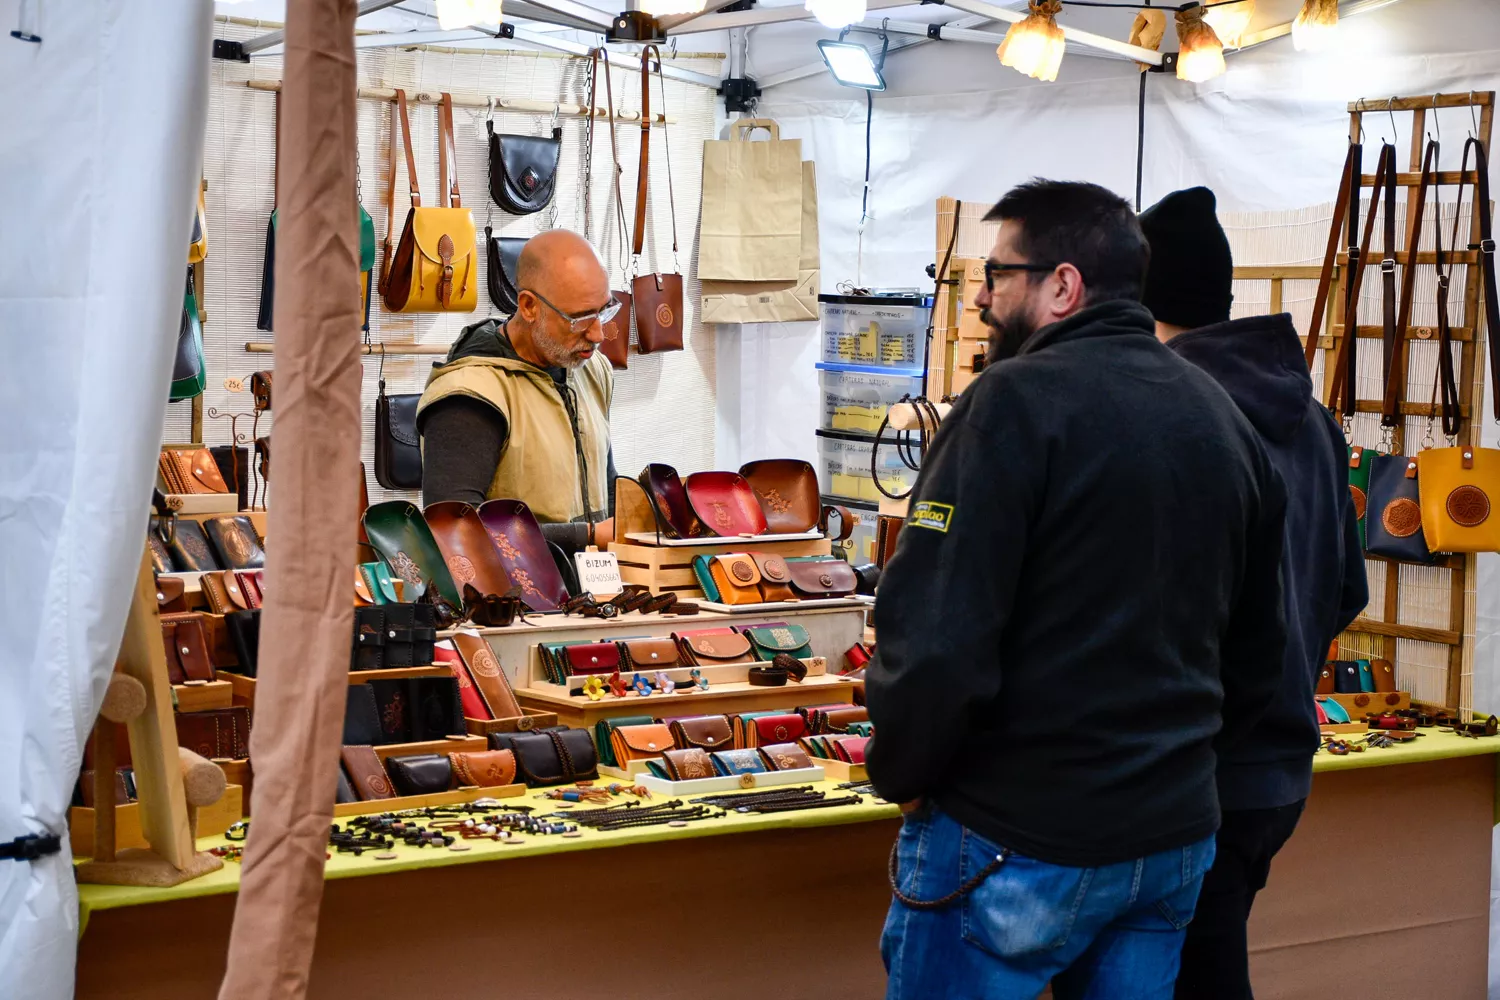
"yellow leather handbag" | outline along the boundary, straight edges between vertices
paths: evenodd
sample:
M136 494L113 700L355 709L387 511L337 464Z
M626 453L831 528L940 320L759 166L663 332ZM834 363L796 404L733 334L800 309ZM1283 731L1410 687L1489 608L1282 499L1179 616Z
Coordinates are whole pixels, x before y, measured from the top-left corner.
M1422 528L1429 548L1435 552L1500 552L1500 512L1493 511L1493 501L1500 496L1500 450L1464 446L1428 449L1417 456Z
M405 92L397 89L397 122L393 122L390 158L391 194L386 237L383 245L385 261L379 289L386 308L393 312L468 312L476 309L479 283L476 249L477 235L471 211L461 206L453 128L451 95L443 93L439 110L439 178L444 204L440 207L422 207L412 147ZM399 129L404 147L412 205L393 254L390 243L395 218L396 144L395 133Z

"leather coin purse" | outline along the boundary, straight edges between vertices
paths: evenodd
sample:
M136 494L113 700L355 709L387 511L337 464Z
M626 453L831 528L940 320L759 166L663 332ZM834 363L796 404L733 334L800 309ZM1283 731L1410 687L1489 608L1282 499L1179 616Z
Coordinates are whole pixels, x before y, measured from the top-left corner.
M749 628L745 633L753 647L757 660L770 661L779 653L785 653L803 660L813 655L808 634L803 626L791 624L776 626Z
M710 572L722 603L733 605L756 604L764 602L760 586L762 577L756 562L746 553L713 556L710 562Z
M700 748L667 750L663 755L663 764L670 781L682 781L716 777L718 773L709 754Z
M1370 661L1370 668L1374 683L1373 691L1380 693L1396 692L1398 690L1394 673L1394 667L1390 660L1382 659L1374 659Z
M161 616L161 626L170 684L181 684L191 681L211 681L215 679L215 672L208 650L208 642L201 615L196 612Z
M512 750L491 750L480 752L453 753L448 755L455 781L459 787L497 787L514 783L517 771L516 759Z
M847 736L830 741L836 759L849 764L865 764L865 751L869 738L865 737Z
M693 747L709 750L731 749L736 747L732 728L727 717L723 715L710 715L673 720L670 724L670 730L676 746L682 749Z
M638 640L621 640L617 645L623 650L623 657L631 670L642 671L674 668L682 665L679 647L672 638L655 638Z
M792 579L789 569L789 564L779 555L752 552L748 554L755 564L760 576L760 591L763 602L781 602L797 599L791 585Z
M751 718L737 717L737 745L751 748L768 745L792 743L811 733L805 717L795 713L759 715Z
M581 676L593 674L609 674L621 669L621 653L619 645L614 642L598 642L567 646L563 651L570 676Z
M828 598L849 596L856 592L858 581L854 568L845 560L835 557L820 558L788 559L786 565L791 578L790 585L797 596L804 598Z
M411 796L433 794L449 790L453 785L454 772L448 756L439 754L421 754L386 758L385 766L393 787L399 796Z
M812 767L813 763L804 749L798 743L790 742L763 746L758 751L771 770L780 771L801 769Z
M756 750L743 749L739 750L719 751L709 754L720 776L736 776L749 773L763 773L769 770L761 756Z
M1336 693L1345 694L1356 694L1361 692L1359 664L1357 660L1340 660L1333 663L1334 679L1334 689Z
M808 712L809 723L814 732L819 735L848 733L848 724L853 723L867 722L869 718L868 709L864 707L845 706L837 708L826 709L820 708Z
M677 633L680 647L685 651L687 661L695 665L717 665L754 662L756 658L749 637L726 628Z
M677 746L672 732L665 724L644 725L618 726L611 731L610 738L613 754L618 766L622 767L632 761L643 760L660 756L667 751Z
M226 570L202 575L200 585L212 613L222 615L237 611L253 610L258 605L251 603L246 592L233 571Z
M595 727L595 742L602 764L612 767L619 767L613 746L613 731L619 727L650 725L655 721L649 716L631 716L600 720Z

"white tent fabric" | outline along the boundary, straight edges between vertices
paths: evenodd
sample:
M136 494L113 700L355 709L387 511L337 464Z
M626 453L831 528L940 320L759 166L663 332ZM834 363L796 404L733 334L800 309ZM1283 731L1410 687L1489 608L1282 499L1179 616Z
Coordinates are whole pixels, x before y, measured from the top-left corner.
M0 233L0 473L0 823L0 842L23 834L66 833L66 812L82 752L117 652L140 557L179 316L205 121L212 12L210 0L176 0L168 5L73 0L42 4L38 45L0 36L0 92L9 96L0 147L0 188L7 200ZM72 997L79 914L66 836L61 853L31 863L0 860L0 996L51 1000ZM15 26L20 0L0 0L0 25Z

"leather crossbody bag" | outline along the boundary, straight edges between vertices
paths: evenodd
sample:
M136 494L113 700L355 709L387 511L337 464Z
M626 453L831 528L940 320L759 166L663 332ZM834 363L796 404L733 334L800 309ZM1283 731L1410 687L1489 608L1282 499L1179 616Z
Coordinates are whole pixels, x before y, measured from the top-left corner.
M206 375L202 342L202 328L192 268L189 268L173 367L172 379L169 394L169 401L179 401L193 398L201 394L206 386Z
M376 479L382 487L392 490L413 490L422 488L422 456L416 422L420 393L387 395L384 381L381 377L375 405L375 428L374 461Z
M606 95L606 121L609 129L612 163L611 187L619 249L623 253L629 240L626 224L621 186L621 171L608 51L601 46L590 50L590 87L589 106L591 110L587 135L585 163L584 214L585 238L592 240L590 231L592 218L591 194L592 188L592 165L597 107L597 87L602 61ZM632 317L632 294L627 291L616 289L611 293L622 306L614 318L603 325L604 339L599 349L617 370L627 369Z
M478 288L475 255L477 240L472 213L461 205L453 131L451 95L443 93L439 109L439 182L443 204L439 207L423 207L412 149L405 91L397 88L396 119L392 131L390 158L391 196L380 291L387 309L393 312L469 312L476 308ZM393 253L390 245L391 233L395 232L396 131L400 131L407 165L411 207Z
M632 251L632 292L638 347L642 354L683 349L683 282L677 262L678 246L670 153L665 120L665 88L660 53L655 45L645 45L641 55L642 100L641 105L641 138ZM638 273L643 249L649 202L649 151L652 116L650 107L649 84L653 59L662 94L662 136L667 157L668 195L672 225L674 272Z
M486 225L485 229L487 260L487 282L489 295L494 308L503 315L513 315L518 307L519 283L518 277L520 256L530 237L494 237L492 226Z
M562 127L555 125L549 136L527 136L496 132L492 118L487 122L490 181L490 194L494 202L513 215L533 214L546 207L553 198L562 145Z

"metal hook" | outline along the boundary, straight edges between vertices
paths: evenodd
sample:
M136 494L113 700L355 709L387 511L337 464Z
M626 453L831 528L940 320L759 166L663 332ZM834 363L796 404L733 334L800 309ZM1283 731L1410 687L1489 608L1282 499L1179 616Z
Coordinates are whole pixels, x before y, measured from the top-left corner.
M1362 145L1365 140L1365 131L1363 125L1363 116L1365 112L1365 99L1359 98L1356 102L1356 111L1359 117L1357 118L1358 132L1358 142Z
M1399 135L1395 118L1394 119L1393 105L1396 98L1394 96L1388 99L1387 105L1387 109L1392 129L1392 135L1390 143L1392 146L1396 145Z
M1475 92L1471 90L1469 97L1469 108L1471 116L1471 123L1470 138L1477 138L1477 132L1479 127L1475 110L1475 105L1474 100L1475 96Z
M1441 141L1441 136L1440 119L1438 113L1438 95L1434 94L1432 100L1432 110L1431 119L1433 127L1436 133L1436 138L1434 140L1432 131L1429 131L1428 136L1430 141L1435 141L1440 145Z

